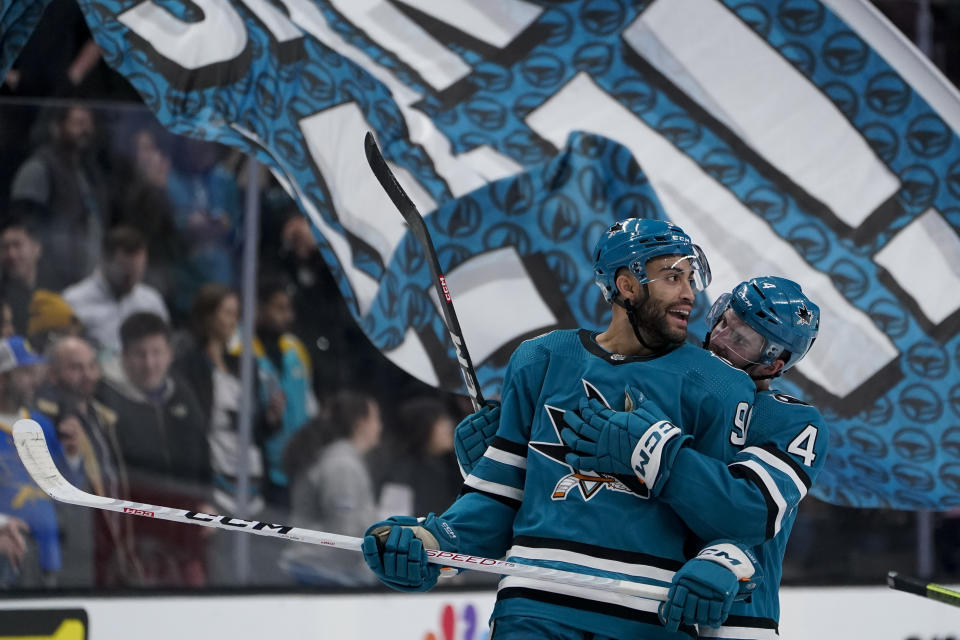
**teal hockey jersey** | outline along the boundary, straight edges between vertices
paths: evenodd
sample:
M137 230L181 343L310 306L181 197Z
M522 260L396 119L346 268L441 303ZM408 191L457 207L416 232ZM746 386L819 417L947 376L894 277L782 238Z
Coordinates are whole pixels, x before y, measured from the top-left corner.
M460 498L442 516L459 535L461 552L556 568L668 586L674 574L699 543L668 503L631 490L614 476L577 472L563 461L567 449L560 438L565 412L576 409L582 396L594 396L615 410L624 410L626 385L635 386L659 405L672 420L694 436L693 448L705 455L728 460L734 449L727 435L734 430L745 432L756 387L747 375L704 350L686 343L661 356L627 356L605 352L596 342L594 333L584 330L556 331L521 344L510 359L502 388L500 424L494 441L466 479ZM510 576L501 579L493 618L509 615L547 618L575 628L611 637L661 639L697 637L692 626L669 634L657 619L658 602L598 591Z
M763 571L763 580L748 601L735 603L727 620L719 629L701 627L699 637L729 640L770 640L778 637L779 591L783 560L788 538L796 517L798 505L806 495L824 465L829 445L828 429L816 408L793 397L774 391L758 391L747 430L732 429L727 440L738 449L733 457L713 459L688 448L680 451L659 499L671 506L696 535L702 539L731 538L752 546Z

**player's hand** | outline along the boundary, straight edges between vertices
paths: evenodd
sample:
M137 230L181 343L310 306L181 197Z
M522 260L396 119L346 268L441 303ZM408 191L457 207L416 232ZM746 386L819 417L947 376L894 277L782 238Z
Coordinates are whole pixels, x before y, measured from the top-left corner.
M677 631L680 624L693 624L720 627L726 619L734 602L746 598L762 580L762 574L757 559L747 547L728 541L718 541L705 548L694 558L686 562L674 576L666 601L660 605L659 616L668 631Z
M628 389L628 398L632 399L633 411L618 412L609 409L595 399L582 398L577 412L566 412L564 419L567 425L561 433L562 440L572 451L565 456L565 461L575 469L633 477L645 485L652 495L658 495L669 476L670 469L679 449L691 440L691 436L683 434L680 428L668 421L660 408L634 389Z
M89 443L81 422L74 414L67 414L56 424L56 429L60 442L65 454L69 457L74 457L89 447Z
M435 585L442 569L439 565L429 563L425 549L440 549L446 551L458 551L458 540L456 534L446 522L431 514L422 520L411 516L394 516L371 526L366 532L361 545L365 561L381 582L394 589L401 591L427 591Z
M499 426L500 414L500 404L496 402L488 402L476 412L469 415L457 425L454 435L454 447L458 461L464 476L469 475L476 464L490 445Z
M7 559L12 567L19 568L20 562L27 550L25 538L29 531L29 527L24 521L16 517L10 516L4 518L4 523L0 528L0 554Z

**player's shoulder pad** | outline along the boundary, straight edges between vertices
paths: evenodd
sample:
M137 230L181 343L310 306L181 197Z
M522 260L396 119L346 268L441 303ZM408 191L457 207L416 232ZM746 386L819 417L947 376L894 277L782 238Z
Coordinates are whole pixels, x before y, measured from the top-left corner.
M510 360L518 365L522 365L534 361L541 361L550 358L552 354L561 353L567 350L573 345L578 345L577 334L575 330L554 330L536 337L523 341L514 352Z
M754 404L754 412L763 415L775 415L780 416L792 422L805 422L817 425L822 425L824 420L820 412L815 406L795 397L776 390L758 391Z

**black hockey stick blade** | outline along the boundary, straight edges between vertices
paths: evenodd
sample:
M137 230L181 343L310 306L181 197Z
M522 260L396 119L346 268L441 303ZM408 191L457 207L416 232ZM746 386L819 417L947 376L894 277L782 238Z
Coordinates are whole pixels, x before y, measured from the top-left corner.
M458 362L468 394L473 404L474 410L478 410L484 403L478 379L463 336L448 287L437 257L436 251L423 218L413 202L404 191L386 162L372 133L368 131L365 136L364 143L365 153L369 166L380 184L402 216L424 252L433 278L433 284L439 299L443 319L456 351Z
M955 591L934 583L929 583L919 579L902 575L894 571L889 571L887 577L887 583L890 588L910 593L955 606L960 607L960 592Z

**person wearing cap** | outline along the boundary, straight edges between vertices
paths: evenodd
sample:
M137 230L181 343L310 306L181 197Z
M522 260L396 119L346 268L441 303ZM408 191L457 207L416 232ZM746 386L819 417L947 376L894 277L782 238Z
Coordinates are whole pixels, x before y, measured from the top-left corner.
M39 412L29 409L47 360L35 352L22 336L12 336L0 340L0 514L6 519L15 518L12 525L19 530L18 521L26 524L30 551L14 562L10 556L0 559L0 586L9 587L13 586L24 587L55 586L62 563L58 517L52 501L34 482L20 461L12 436L13 423L22 418L31 418L39 424L43 430L53 459L68 478L73 476L65 462L64 452L51 422Z
M58 338L69 335L76 336L82 336L84 327L71 306L58 294L48 290L41 289L36 291L30 301L28 309L27 336L30 341L37 349L41 350L55 342Z

